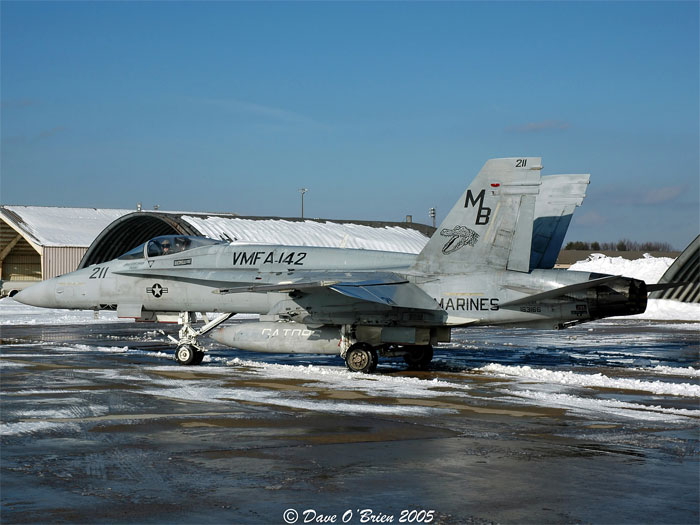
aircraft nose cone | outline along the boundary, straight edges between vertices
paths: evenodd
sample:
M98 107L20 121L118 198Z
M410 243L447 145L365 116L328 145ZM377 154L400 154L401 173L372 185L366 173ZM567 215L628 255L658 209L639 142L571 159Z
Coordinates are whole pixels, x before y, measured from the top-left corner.
M36 284L32 285L16 294L14 299L24 304L33 306L50 308L56 306L55 287L55 283L51 281L44 281Z

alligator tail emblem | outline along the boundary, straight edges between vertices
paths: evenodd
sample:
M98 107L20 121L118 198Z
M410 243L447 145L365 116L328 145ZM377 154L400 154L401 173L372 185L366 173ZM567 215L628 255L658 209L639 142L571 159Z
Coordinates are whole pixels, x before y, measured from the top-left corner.
M442 253L446 255L450 254L458 250L467 245L474 246L478 240L479 234L473 230L465 226L459 225L452 229L442 229L440 235L451 238L445 243L442 249Z

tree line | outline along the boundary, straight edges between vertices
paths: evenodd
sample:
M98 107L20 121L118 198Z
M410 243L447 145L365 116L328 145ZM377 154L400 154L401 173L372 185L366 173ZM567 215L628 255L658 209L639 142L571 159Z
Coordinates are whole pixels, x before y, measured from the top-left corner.
M645 251L650 252L654 251L661 252L669 252L674 251L673 247L667 242L645 242L641 243L636 241L632 241L628 239L623 239L616 242L588 242L578 241L568 242L565 246L564 250L589 250L612 251Z

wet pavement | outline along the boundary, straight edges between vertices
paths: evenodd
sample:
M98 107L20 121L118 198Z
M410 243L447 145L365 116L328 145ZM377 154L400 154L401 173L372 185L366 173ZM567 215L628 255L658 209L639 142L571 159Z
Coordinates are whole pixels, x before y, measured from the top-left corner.
M700 506L700 387L697 324L608 321L560 332L484 329L456 331L453 343L437 350L433 369L419 373L407 372L399 361L382 362L376 375L364 376L347 373L338 357L271 355L228 351L215 344L201 367L177 367L158 325L143 323L0 326L1 429L1 519L3 523L291 523L378 523L698 523Z

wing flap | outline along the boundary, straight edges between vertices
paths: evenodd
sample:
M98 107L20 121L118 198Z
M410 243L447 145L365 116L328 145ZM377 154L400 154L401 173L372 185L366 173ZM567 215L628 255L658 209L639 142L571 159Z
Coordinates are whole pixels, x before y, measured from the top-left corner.
M439 310L441 309L435 300L414 284L404 281L404 282L384 284L341 283L330 286L329 288L343 295L360 300L382 304L393 307L427 310Z

